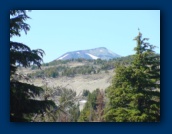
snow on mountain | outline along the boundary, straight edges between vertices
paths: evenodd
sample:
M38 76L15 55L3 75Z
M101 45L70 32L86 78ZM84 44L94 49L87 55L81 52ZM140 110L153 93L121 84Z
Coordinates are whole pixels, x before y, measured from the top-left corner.
M68 54L65 54L65 55L57 59L61 60L65 58Z
M55 60L61 60L76 59L80 58L85 59L103 59L107 60L119 57L121 56L111 51L104 47L100 47L98 48L91 49L85 50L80 50L69 52L68 52L64 54Z
M98 59L99 57L93 55L88 53L85 54L89 55L92 59Z

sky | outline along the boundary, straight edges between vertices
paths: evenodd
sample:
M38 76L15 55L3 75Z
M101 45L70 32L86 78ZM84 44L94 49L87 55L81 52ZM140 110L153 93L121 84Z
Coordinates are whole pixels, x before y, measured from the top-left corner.
M23 32L21 32L21 37L14 37L10 40L26 44L28 46L32 49L43 49L45 52L44 58L43 56L44 63L50 62L56 59L66 52L80 50L90 49L100 47L105 47L110 50L119 55L124 56L130 55L135 53L134 48L136 46L136 42L132 39L138 35L138 28L139 28L143 38L149 38L149 43L156 46L155 52L160 54L160 10L32 10L31 12L27 12L27 14L31 19L25 21L31 26L30 31L28 31L27 35Z

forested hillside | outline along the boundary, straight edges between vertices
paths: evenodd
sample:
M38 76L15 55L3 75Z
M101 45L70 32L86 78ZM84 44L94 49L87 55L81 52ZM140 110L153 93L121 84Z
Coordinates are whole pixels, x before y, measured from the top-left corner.
M80 74L84 75L89 74L96 74L101 72L104 71L108 72L108 70L110 70L114 69L117 64L130 65L133 60L133 56L125 56L127 57L122 57L109 60L100 60L102 59L94 60L78 59L74 60L74 59L64 61L58 60L58 61L56 60L49 63L46 63L42 65L42 70L39 70L38 67L32 65L30 69L33 70L33 74L32 72L29 74L28 75L33 78L34 77L38 78L39 77L51 77L56 78L62 76L74 77L75 75Z

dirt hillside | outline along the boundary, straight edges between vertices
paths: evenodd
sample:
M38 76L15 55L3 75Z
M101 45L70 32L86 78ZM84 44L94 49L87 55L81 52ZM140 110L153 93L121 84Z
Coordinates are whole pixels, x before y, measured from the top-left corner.
M82 75L78 75L74 77L66 77L66 76L55 78L46 78L46 80L41 79L41 78L33 80L33 84L39 86L45 85L47 81L47 86L50 87L58 87L56 86L65 87L71 89L72 89L78 93L82 92L85 89L89 90L91 92L96 89L98 88L101 89L105 89L110 85L112 78L114 74L113 70L110 70L109 73L101 72L100 74Z

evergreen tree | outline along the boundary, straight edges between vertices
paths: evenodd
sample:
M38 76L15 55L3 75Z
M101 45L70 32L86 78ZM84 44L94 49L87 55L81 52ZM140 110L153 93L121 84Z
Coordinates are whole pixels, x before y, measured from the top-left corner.
M101 90L97 89L95 90L91 93L89 92L87 101L83 109L80 114L78 121L81 122L85 122L100 121L101 119L101 117L100 116L102 111L99 109L103 107L99 106L102 105L102 101L101 103L98 97L97 99L97 97L100 92L100 91ZM96 113L98 107L99 111ZM97 117L96 115L97 113Z
M27 15L25 10L10 10L10 119L12 121L32 121L32 117L36 114L42 114L48 109L52 108L56 108L56 106L54 102L47 100L35 100L34 97L44 91L43 90L43 89L39 87L25 83L20 82L19 80L24 79L29 79L25 76L21 75L16 72L18 66L26 67L30 67L32 65L37 65L39 69L40 68L44 51L40 49L35 50L31 50L28 46L22 43L16 42L11 41L12 36L21 36L20 32L21 32L23 29L25 33L30 30L30 26L26 23L25 22L29 17Z
M149 39L147 38L142 39L142 34L139 32L138 36L134 39L137 43L137 45L134 50L136 51L136 54L135 54L133 63L131 63L131 66L119 65L116 69L116 74L111 85L108 90L108 95L109 103L105 111L106 111L104 116L106 121L127 122L151 122L156 121L154 122L160 121L160 86L161 85L157 83L160 81L160 60L159 55L155 54L154 50L153 52L154 47L147 42L145 42Z
M78 118L80 113L79 108L79 104L77 103L76 102L77 99L76 92L70 89L62 88L61 91L60 95L59 104L60 109L61 110L57 111L58 115L58 120L56 121L65 122L76 122Z

